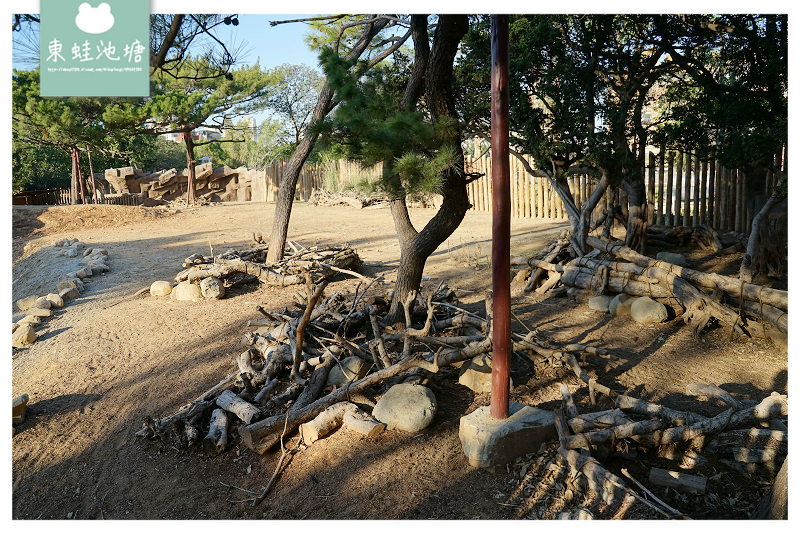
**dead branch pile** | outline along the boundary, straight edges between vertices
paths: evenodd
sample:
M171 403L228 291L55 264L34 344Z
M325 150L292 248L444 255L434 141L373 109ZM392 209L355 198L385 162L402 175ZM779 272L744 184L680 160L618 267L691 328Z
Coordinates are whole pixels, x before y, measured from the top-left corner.
M137 435L161 441L182 450L202 447L207 454L215 455L230 446L238 433L243 444L261 454L298 429L307 445L340 425L367 435L374 435L383 429L370 415L374 402L369 396L379 394L388 385L403 381L418 381L442 368L491 351L491 296L486 298L486 314L482 317L459 307L453 291L442 284L426 298L413 294L404 302L406 320L404 329L396 330L380 326L380 317L389 310L384 299L377 296L365 297L370 285L357 290L352 300L336 293L324 297L327 279L312 280L311 273L305 273L306 291L297 293L295 308L273 313L258 307L263 317L247 324L258 329L243 336L247 349L234 360L236 368L217 383L172 414L161 418L148 418ZM581 370L576 357L614 358L603 350L578 344L560 346L530 334L515 336L513 350L540 365L553 364L569 367L596 391L611 395L610 389L597 383ZM351 356L360 359L365 372L353 376L345 383L330 383L329 372ZM414 302L421 313L414 316L411 310Z
M653 493L667 487L679 493L706 494L708 478L688 471L697 471L706 464L772 480L786 459L788 446L787 435L788 397L775 392L758 403L754 401L740 401L714 385L695 384L687 386L686 394L723 402L726 409L710 418L688 410L680 411L625 395L615 395L613 408L580 413L566 385L562 385L562 408L554 410L554 418L559 438L558 453L576 475L582 474L587 488L596 492L606 503L633 496L667 518L678 518L687 516L663 502ZM632 459L648 457L666 459L674 462L679 471L650 468L647 482L652 491L629 473L627 469L636 466ZM629 485L603 464L613 458L624 458L627 467L619 470L633 485Z
M358 208L362 208L374 206L388 205L388 198L384 195L367 195L359 193L353 190L348 190L336 192L332 192L322 189L314 189L308 201L309 205L320 206L345 206Z
M262 242L255 242L248 250L240 250L230 249L219 255L213 255L213 248L210 255L195 254L185 259L183 265L184 269L176 275L175 281L197 283L206 278L215 277L225 282L226 286L256 280L267 285L284 286L304 283L308 273L319 275L345 274L363 279L368 279L355 271L360 268L361 262L355 250L348 245L305 248L289 242L290 249L279 262L267 264L265 258L270 245Z
M595 249L583 257L571 259L569 252L569 240L563 236L536 257L513 259L512 264L530 267L531 273L525 291L536 290L537 294L550 291L556 294L566 291L579 296L622 293L632 296L646 296L672 306L698 334L711 320L730 330L748 335L765 337L786 336L788 329L788 292L746 282L738 279L713 273L707 273L644 256L618 242L614 243L589 236L586 242ZM701 228L693 228L691 235L707 235Z

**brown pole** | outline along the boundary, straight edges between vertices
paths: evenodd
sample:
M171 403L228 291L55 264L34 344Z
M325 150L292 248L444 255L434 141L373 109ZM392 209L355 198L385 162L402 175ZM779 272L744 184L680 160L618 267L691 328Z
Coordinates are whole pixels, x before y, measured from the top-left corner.
M492 182L492 230L493 310L493 343L490 417L497 419L508 418L509 398L509 367L511 347L510 314L510 196L509 137L508 36L508 15L491 15L491 52L492 56L491 79L491 134Z

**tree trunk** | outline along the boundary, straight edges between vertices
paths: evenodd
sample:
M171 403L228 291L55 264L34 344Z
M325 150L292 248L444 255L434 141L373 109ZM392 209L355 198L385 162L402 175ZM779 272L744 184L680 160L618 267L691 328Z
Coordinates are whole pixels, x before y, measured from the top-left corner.
M183 132L183 135L185 143L187 164L187 172L188 176L187 187L187 204L190 205L194 204L195 198L194 190L195 172L194 142L191 136L191 130Z
M317 125L322 121L333 108L334 91L326 82L319 95L317 102L305 131L303 137L294 150L280 179L270 240L270 245L265 262L272 263L279 261L283 256L288 233L288 227L296 188L300 173L305 162L312 150L318 137L316 130ZM361 37L344 59L351 61L355 61L363 54L372 40L388 23L388 19L383 19L367 25Z
M643 178L636 180L627 180L623 181L623 185L628 195L628 216L625 242L626 246L643 254L646 245L647 227L648 223L647 218L648 212Z
M451 146L456 156L456 166L445 171L442 177L442 187L443 203L436 214L421 231L417 232L411 223L404 198L395 199L390 205L401 248L401 256L395 289L389 313L383 320L387 323L404 322L402 303L411 291L419 289L426 260L458 227L470 206L466 189L464 170L464 155L461 146L461 128L442 144ZM433 121L444 119L457 119L451 82L454 58L461 40L468 30L468 18L463 15L440 15L433 46L428 54L427 47L427 33L424 24L428 17L418 16L413 19L415 47L421 49L415 55L415 66L400 107L411 109L424 88L425 100Z
M78 201L78 182L77 161L75 157L75 149L71 147L70 152L72 164L71 187L70 203L73 205L77 205Z

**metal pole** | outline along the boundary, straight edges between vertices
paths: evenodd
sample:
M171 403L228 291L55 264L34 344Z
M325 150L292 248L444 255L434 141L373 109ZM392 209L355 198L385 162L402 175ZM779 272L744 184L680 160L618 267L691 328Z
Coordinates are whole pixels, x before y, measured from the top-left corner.
M492 57L491 80L491 142L492 182L492 259L493 281L493 343L490 417L497 419L508 418L509 396L509 367L511 347L510 322L510 199L509 134L508 39L508 15L491 15L491 51Z

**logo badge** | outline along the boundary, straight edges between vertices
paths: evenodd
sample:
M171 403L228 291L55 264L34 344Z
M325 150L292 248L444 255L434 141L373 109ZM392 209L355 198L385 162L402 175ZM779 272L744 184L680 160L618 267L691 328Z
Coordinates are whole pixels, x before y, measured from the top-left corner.
M40 0L40 96L149 96L149 1L137 0L108 0L95 3L77 0Z

